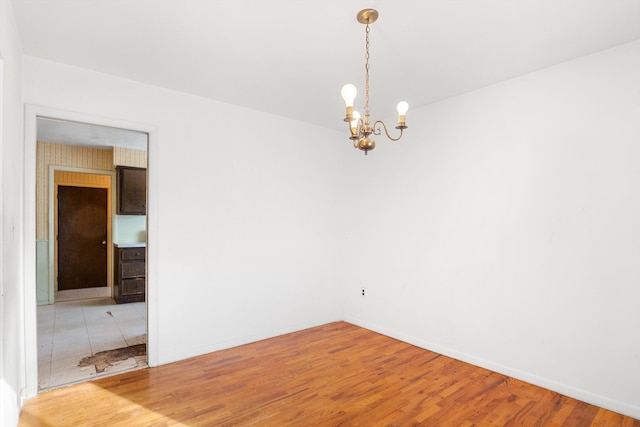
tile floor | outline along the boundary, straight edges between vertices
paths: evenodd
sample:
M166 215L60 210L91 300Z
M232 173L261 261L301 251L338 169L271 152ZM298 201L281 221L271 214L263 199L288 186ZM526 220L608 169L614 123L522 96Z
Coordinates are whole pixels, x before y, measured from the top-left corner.
M102 373L96 373L95 366L79 367L78 364L82 358L93 355L98 352L146 342L146 306L144 302L139 303L117 304L110 296L110 288L93 288L56 292L55 304L39 306L37 310L38 320L38 379L40 391L129 370L147 367L145 356L132 358L114 364Z

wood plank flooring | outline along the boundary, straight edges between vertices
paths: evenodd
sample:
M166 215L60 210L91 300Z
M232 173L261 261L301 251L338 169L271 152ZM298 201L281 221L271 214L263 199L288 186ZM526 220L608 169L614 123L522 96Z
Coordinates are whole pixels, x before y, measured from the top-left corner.
M338 322L158 367L132 372L46 392L27 402L22 410L19 427L48 426L371 426L640 426L640 421L614 413L514 379L422 349L344 322Z

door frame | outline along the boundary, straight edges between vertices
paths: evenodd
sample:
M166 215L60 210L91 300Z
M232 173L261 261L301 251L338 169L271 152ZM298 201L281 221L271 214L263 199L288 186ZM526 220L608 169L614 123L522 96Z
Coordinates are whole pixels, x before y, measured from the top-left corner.
M146 292L147 314L147 362L150 367L159 366L158 338L159 334L158 307L158 296L160 292L158 276L158 184L159 180L158 145L158 132L156 126L107 117L69 111L57 108L29 104L25 104L24 117L24 155L23 222L24 228L22 260L22 271L24 283L24 294L25 342L24 363L26 375L25 381L26 389L21 391L21 397L30 398L37 396L38 392L37 296L36 291L36 169L37 123L39 117L106 126L143 132L148 135L147 155L148 159L147 190L147 262L146 266L147 287Z
M54 208L49 210L48 227L49 242L48 240L49 249L48 253L49 261L49 303L53 304L55 301L54 295L58 288L58 244L56 237L58 233L58 186L68 186L95 188L103 188L107 189L107 285L110 289L111 294L113 295L113 258L112 241L113 227L112 227L115 202L115 191L112 190L116 178L115 171L108 171L93 169L88 169L50 165L49 168L49 206ZM92 175L101 175L110 177L110 181L108 186L97 184L89 184L73 180L67 181L57 181L55 178L55 171L82 173Z

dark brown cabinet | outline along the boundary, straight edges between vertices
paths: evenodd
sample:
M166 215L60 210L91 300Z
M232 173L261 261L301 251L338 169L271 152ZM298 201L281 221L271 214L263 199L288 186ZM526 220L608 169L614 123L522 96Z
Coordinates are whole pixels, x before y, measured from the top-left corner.
M132 167L116 166L117 174L117 212L121 215L146 215L146 186L147 180L145 168L136 168Z
M115 247L114 258L115 271L114 278L114 298L117 303L141 302L145 301L146 267L145 263L146 257L146 247Z

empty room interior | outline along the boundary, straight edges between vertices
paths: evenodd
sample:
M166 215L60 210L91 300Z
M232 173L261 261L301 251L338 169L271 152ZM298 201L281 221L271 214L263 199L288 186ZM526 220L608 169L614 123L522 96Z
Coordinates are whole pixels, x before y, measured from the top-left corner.
M141 1L0 0L1 180L0 426L95 425L488 425L640 425L640 0L522 0L291 1ZM80 229L64 209L95 199L100 208L84 215L106 227L94 236L101 269L95 278L78 278L90 262L89 249L81 248L65 259L65 231ZM117 361L80 363L104 351L135 347L137 352Z

